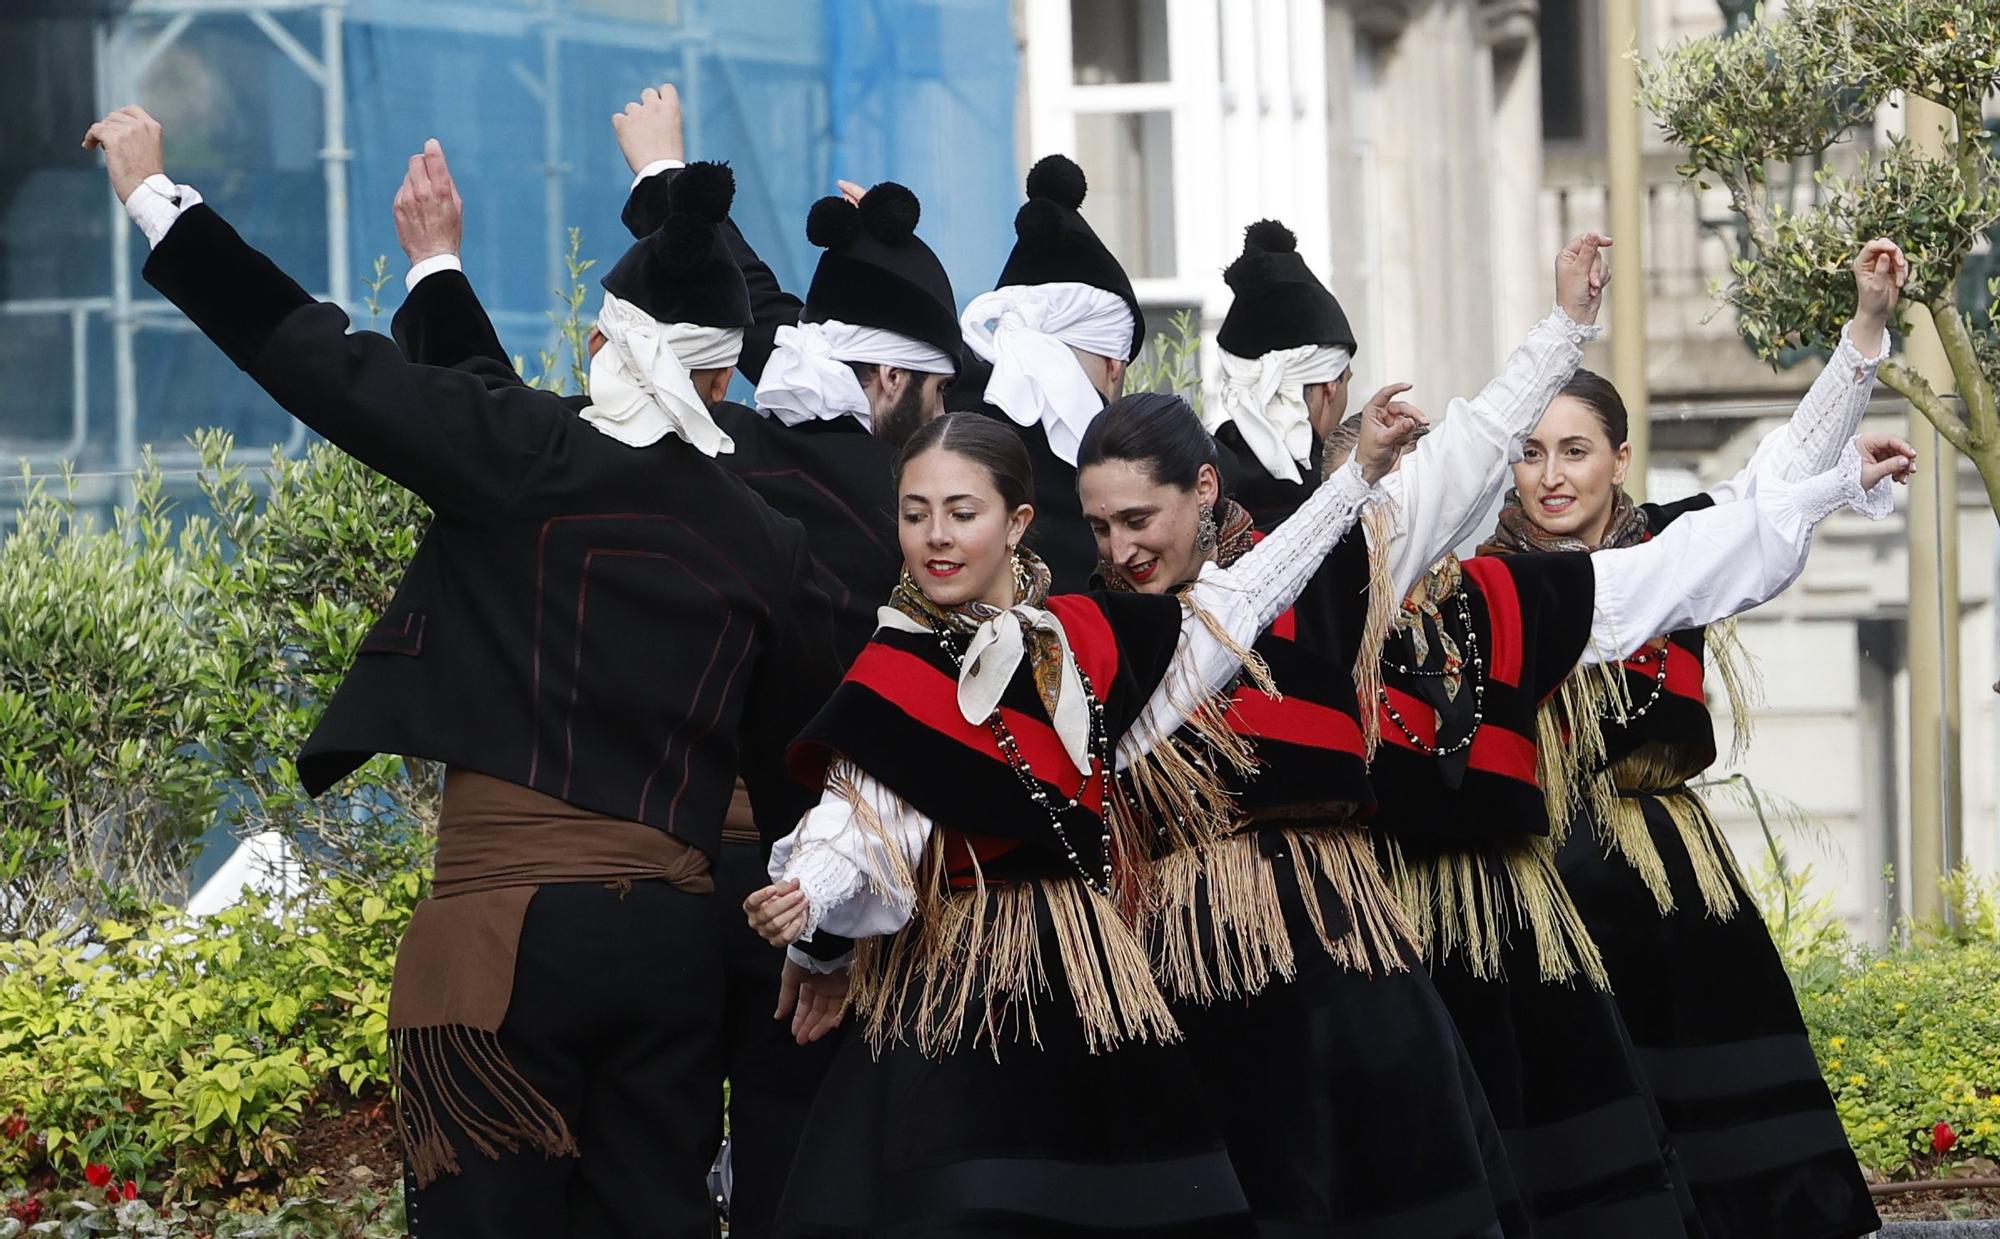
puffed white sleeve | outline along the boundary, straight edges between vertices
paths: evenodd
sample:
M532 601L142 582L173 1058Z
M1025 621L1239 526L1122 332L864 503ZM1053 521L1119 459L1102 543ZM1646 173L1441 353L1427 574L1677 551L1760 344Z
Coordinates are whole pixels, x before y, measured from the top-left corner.
M1366 481L1357 462L1351 460L1328 479L1287 519L1229 567L1207 563L1187 592L1179 642L1167 672L1118 746L1117 763L1121 769L1146 754L1185 723L1188 708L1226 687L1241 665L1237 650L1252 644L1298 597L1333 547L1351 530L1367 503L1380 499L1381 491ZM1217 637L1216 629L1227 635L1227 642Z
M1395 523L1389 552L1389 577L1400 598L1445 554L1474 533L1506 485L1508 465L1521 458L1521 445L1580 364L1584 347L1603 332L1602 326L1578 324L1556 306L1509 356L1500 373L1471 399L1453 398L1446 415L1381 484Z
M1845 443L1855 434L1874 392L1877 373L1890 351L1890 336L1885 330L1880 351L1873 357L1864 356L1852 340L1852 324L1843 327L1838 347L1785 424L1763 437L1747 465L1732 478L1706 491L1718 505L1747 498L1762 477L1775 477L1785 481L1798 481L1833 467Z
M1847 505L1877 521L1893 510L1891 483L1886 477L1865 492L1860 485L1861 458L1851 439L1832 468L1797 482L1767 476L1745 501L1721 505L1684 515L1647 543L1592 553L1596 602L1590 638L1582 663L1623 661L1658 634L1717 622L1770 600L1790 585L1804 568L1816 524Z
M892 934L906 925L915 899L910 879L932 829L931 820L853 764L838 758L832 765L821 801L804 815L796 829L773 845L768 871L774 883L797 879L807 900L807 922L799 940L810 941L818 929L853 938ZM826 971L846 961L815 961L794 950L791 959L817 971Z

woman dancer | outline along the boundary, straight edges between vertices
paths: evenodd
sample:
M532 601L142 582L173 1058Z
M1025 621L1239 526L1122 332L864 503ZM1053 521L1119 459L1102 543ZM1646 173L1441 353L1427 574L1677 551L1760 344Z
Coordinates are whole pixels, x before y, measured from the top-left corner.
M963 413L935 420L906 444L897 472L905 571L876 635L794 753L800 773L825 779L824 799L773 852L774 883L745 901L752 923L775 943L808 939L821 928L863 940L852 983L863 1034L844 1045L817 1098L780 1212L780 1233L793 1235L1248 1234L1251 1223L1229 1158L1200 1110L1173 1018L1130 923L1145 889L1149 847L1109 781L1114 767L1131 768L1238 669L1245 645L1289 605L1356 514L1416 421L1387 413L1363 430L1358 456L1256 550L1180 599L1121 595L1046 596L1046 569L1019 544L1032 519L1031 466L1018 436L1001 422ZM839 999L837 981L810 997L796 1024L804 1037L822 1031Z
M1598 950L1706 1230L1715 1239L1828 1239L1873 1233L1880 1224L1814 1058L1783 964L1747 894L1726 839L1689 783L1716 760L1716 737L1704 696L1707 664L1714 661L1730 700L1739 742L1749 725L1725 634L1687 626L1656 639L1621 665L1600 714L1604 748L1602 769L1587 772L1580 814L1559 846L1558 867ZM1494 534L1480 552L1591 551L1641 544L1686 513L1740 498L1767 476L1790 481L1827 467L1866 409L1906 264L1894 242L1877 239L1854 260L1859 304L1839 346L1787 425L1765 440L1747 470L1714 490L1674 505L1635 505L1621 486L1629 458L1624 404L1611 383L1579 371L1530 437Z

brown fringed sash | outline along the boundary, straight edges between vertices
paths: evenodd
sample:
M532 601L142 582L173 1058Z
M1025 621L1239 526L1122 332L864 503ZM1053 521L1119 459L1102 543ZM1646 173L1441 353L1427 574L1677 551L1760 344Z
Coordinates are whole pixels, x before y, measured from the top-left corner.
M1580 977L1599 990L1610 990L1600 953L1556 868L1554 847L1547 837L1535 836L1513 841L1482 852L1457 851L1408 859L1392 837L1382 841L1383 862L1426 958L1436 962L1457 953L1477 978L1504 980L1503 952L1514 931L1523 930L1532 937L1541 982L1568 984Z
M408 1162L420 1187L460 1168L444 1124L455 1124L479 1152L490 1158L529 1147L549 1156L576 1156L579 1148L563 1116L510 1062L498 1038L510 1000L522 923L540 885L594 882L627 889L635 881L660 880L694 894L714 890L707 856L656 828L594 814L530 789L469 771L451 769L446 777L431 897L417 906L400 944L391 992L389 1021L398 1114ZM484 1090L495 1107L466 1093L461 1078Z

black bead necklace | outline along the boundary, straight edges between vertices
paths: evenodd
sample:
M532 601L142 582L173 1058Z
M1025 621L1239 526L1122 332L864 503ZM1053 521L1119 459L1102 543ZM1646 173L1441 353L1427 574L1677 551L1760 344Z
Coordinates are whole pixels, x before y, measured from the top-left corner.
M1087 886L1100 895L1111 896L1114 874L1109 805L1100 816L1101 877L1092 876L1062 823L1064 814L1079 809L1093 782L1110 768L1110 749L1102 702L1098 699L1088 676L1079 665L1077 672L1089 709L1088 768L1075 794L1064 799L1050 796L1040 780L1032 771L998 708L985 720L1007 762L1031 800L1043 809L1065 856ZM956 672L963 672L963 656L946 629L933 630Z
M1470 668L1474 698L1473 720L1465 735L1449 744L1432 746L1420 739L1390 700L1386 687L1378 688L1379 700L1393 724L1418 751L1432 757L1447 756L1469 748L1483 723L1483 703L1486 686L1483 660L1467 594L1462 585L1453 594L1464 638L1465 662ZM1386 667L1403 675L1417 677L1441 677L1449 673L1442 671L1429 671L1393 662L1385 655L1381 661Z

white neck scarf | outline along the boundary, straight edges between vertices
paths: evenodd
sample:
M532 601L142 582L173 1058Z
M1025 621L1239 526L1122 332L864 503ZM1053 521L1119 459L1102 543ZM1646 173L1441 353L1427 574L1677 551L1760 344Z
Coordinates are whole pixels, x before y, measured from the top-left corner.
M994 365L984 397L1020 426L1042 425L1054 453L1073 466L1084 430L1105 405L1103 395L1093 386L1071 348L1120 361L1128 357L1135 327L1130 307L1120 297L1088 284L1053 283L1027 286L1005 286L975 298L960 319L968 347Z
M1090 710L1076 662L1061 620L1052 612L1025 604L1017 604L980 623L969 637L956 689L956 701L963 720L980 726L993 714L1027 654L1027 633L1036 629L1052 634L1061 652L1058 694L1051 721L1068 757L1079 772L1089 773ZM916 634L930 631L897 608L884 606L878 612L878 625Z
M1273 477L1294 483L1302 481L1301 467L1311 459L1312 427L1304 396L1305 387L1337 380L1347 369L1352 358L1345 349L1311 344L1266 353L1256 358L1244 358L1218 349L1221 358L1219 392L1203 404L1202 421L1211 434L1227 422L1234 422L1249 450Z
M887 365L925 374L953 374L957 362L937 347L891 331L832 320L778 327L774 347L756 390L757 411L788 425L853 416L872 432L872 411L864 389L848 363Z
M709 457L734 451L733 441L715 422L692 384L691 371L734 365L741 351L742 329L660 322L607 291L596 323L606 340L590 363L590 405L580 413L594 428L628 446L645 448L672 432Z

